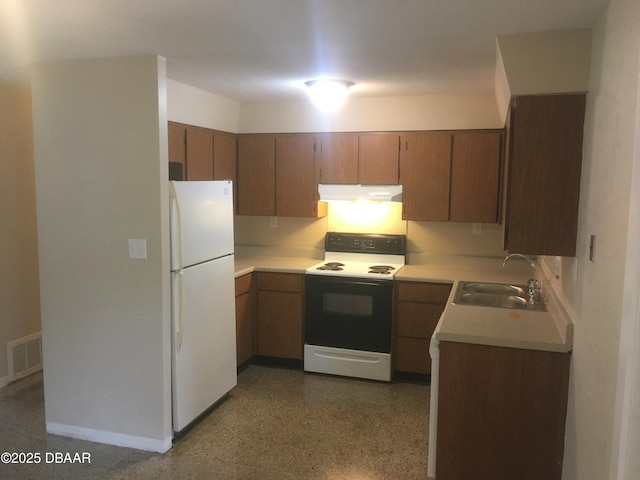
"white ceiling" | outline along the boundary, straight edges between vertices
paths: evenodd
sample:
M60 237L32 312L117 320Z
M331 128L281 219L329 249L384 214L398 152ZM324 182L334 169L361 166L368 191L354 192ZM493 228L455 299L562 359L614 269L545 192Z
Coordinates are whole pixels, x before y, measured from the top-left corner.
M33 62L126 55L157 54L166 58L168 77L240 101L261 101L294 99L303 95L303 82L322 75L354 81L353 95L386 96L492 92L497 35L552 30L591 27L609 0L0 0L0 78L10 76Z

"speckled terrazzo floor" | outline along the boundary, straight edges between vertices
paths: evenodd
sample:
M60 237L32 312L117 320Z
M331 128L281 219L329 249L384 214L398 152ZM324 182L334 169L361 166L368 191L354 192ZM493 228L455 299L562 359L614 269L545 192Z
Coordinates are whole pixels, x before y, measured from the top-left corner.
M224 402L174 444L173 448L163 455L45 434L42 377L38 374L14 383L0 390L0 452L72 452L90 452L91 464L0 465L0 479L137 479L173 479L290 480L296 479L335 480L426 479L429 387L423 384L396 382L390 384L303 373L299 370L250 364L239 376L238 385Z

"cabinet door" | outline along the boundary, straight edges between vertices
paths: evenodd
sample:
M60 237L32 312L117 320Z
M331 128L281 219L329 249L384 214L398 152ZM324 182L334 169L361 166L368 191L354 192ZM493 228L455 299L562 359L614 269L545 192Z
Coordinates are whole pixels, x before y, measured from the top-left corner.
M575 256L582 153L585 94L527 96L515 98L510 123L511 135L506 198L505 247L508 251L542 255Z
M497 223L498 219L499 197L499 184L501 149L501 132L457 132L453 134L453 146L452 157L450 221L461 222Z
M290 292L258 290L258 354L282 358L303 359L302 307L302 293Z
M261 272L257 274L257 353L261 355L294 359L303 359L303 275Z
M321 183L350 184L354 184L358 183L358 134L342 133L333 133L322 135L320 141L321 163Z
M185 146L185 137L186 125L174 122L168 122L168 138L169 162L175 162L184 164L186 155Z
M254 295L252 285L252 275L248 274L235 279L236 327L236 341L237 365L239 366L247 361L253 356L255 349L254 343L255 335L254 336L255 324Z
M234 188L236 188L236 155L237 151L236 144L236 136L222 133L214 133L213 138L213 180L232 180L234 183Z
M403 220L440 221L449 221L449 191L451 156L451 134L447 132L423 132L403 135L401 139L400 162L400 182L403 186Z
M316 168L314 146L315 141L314 136L302 134L298 135L280 135L276 137L276 214L280 216L301 217L318 217L318 196L317 180L320 169Z
M358 137L358 183L365 184L381 185L388 184L398 184L399 166L399 135L395 134L375 133L373 134L360 134Z
M168 122L168 149L169 159L170 179L179 180L183 180L184 176L186 161L185 162L186 154L186 125L174 122Z
M561 480L567 404L570 354L449 342L442 341L440 345L440 361L438 399L436 468L438 479L462 480L475 479L508 480L519 479Z
M398 371L425 374L431 374L431 361L429 350L430 339L445 308L451 289L451 285L445 284L414 282L397 282L396 287L394 368Z
M238 137L238 215L261 215L266 216L275 215L275 137L266 135L247 135Z
M190 126L186 126L186 179L191 181L206 180L213 180L213 134L211 130Z

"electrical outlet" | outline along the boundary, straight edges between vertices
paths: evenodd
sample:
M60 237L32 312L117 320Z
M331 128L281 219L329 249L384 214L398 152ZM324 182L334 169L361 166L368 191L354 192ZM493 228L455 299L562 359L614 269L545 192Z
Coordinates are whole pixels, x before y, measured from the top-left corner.
M481 235L482 233L482 223L473 223L472 230L472 234L477 235Z
M276 228L278 225L278 217L276 216L273 216L269 217L269 226L272 228Z

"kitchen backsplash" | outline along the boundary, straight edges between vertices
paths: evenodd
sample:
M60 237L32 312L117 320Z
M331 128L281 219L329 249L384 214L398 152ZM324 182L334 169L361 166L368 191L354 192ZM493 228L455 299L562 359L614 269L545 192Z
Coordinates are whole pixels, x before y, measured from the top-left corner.
M279 217L235 216L235 241L238 246L276 247L280 249L323 250L324 235L328 231L338 231L364 233L390 233L407 235L407 253L424 257L460 256L503 257L505 253L502 248L502 226L494 224L475 225L467 223L402 221L401 216L401 204L397 203L390 204L353 204L337 207L330 204L328 216L320 219Z

